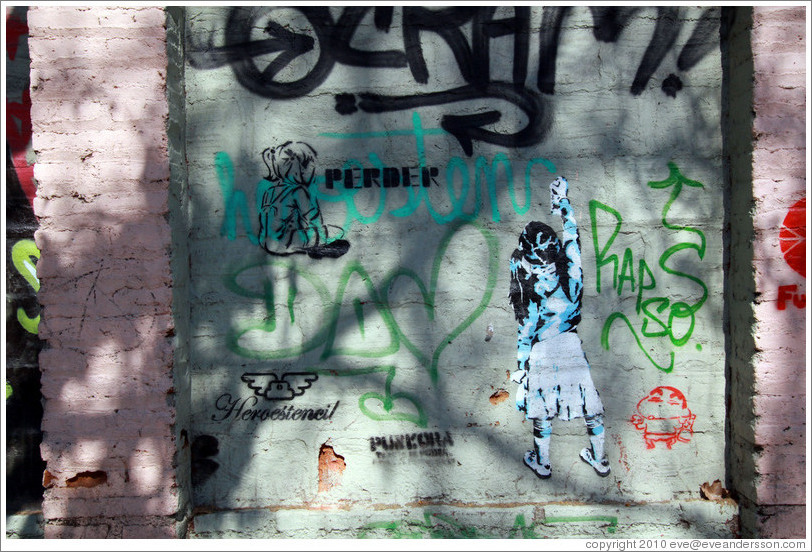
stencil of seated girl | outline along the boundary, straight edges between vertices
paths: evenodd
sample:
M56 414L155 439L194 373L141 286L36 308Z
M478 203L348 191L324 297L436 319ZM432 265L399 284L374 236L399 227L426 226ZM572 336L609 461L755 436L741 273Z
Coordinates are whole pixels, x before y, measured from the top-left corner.
M310 258L339 257L348 251L350 243L342 238L344 232L334 226L330 227L338 234L331 239L328 234L328 228L323 222L321 211L317 200L311 196L310 188L315 176L317 152L306 143L288 141L276 147L266 149L261 153L268 170L268 176L261 184L257 194L262 193L259 210L259 243L269 254L276 255L307 254Z

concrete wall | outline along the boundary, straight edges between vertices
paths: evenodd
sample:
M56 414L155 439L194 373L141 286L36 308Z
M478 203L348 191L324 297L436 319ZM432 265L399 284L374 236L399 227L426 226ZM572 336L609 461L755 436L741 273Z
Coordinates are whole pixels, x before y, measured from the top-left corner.
M796 521L799 502L768 496L784 466L769 463L798 449L798 438L769 441L770 407L747 391L784 365L756 364L755 345L733 331L757 317L745 270L725 287L725 250L752 273L762 256L738 256L751 241L738 191L760 172L747 140L732 139L731 129L749 133L746 107L772 104L757 94L728 95L722 85L745 74L764 41L735 56L732 41L749 39L748 19L723 22L719 8L540 9L455 9L438 15L422 9L47 8L29 12L37 201L42 352L45 537L411 537L737 537L739 507L721 486L738 492L746 531L773 536L784 512ZM511 284L511 260L529 221L544 222L565 238L562 216L551 212L550 183L562 176L569 180L568 205L580 232L583 296L577 333L591 370L578 383L600 393L605 425L589 439L583 418L552 421L550 479L540 479L522 461L534 442L533 426L516 407L518 385L509 380L522 349L514 307L545 308L563 296L524 301L526 288ZM583 448L603 440L611 473L602 478L578 456ZM582 357L577 345L554 345L558 364ZM780 386L763 390L763 396L801 396ZM274 195L289 190L298 183L299 205ZM779 285L800 284L789 271ZM736 418L726 425L726 398ZM275 229L292 242L269 240ZM273 224L286 217L294 233Z
M194 504L210 513L196 516L195 535L279 536L394 534L404 524L437 516L491 535L508 535L520 517L546 535L545 516L578 521L586 514L564 504L581 502L602 521L601 535L729 536L736 507L722 500L686 523L663 523L662 511L704 507L700 486L725 479L725 354L722 250L725 179L722 171L720 9L711 8L642 8L616 11L582 8L452 9L439 15L421 8L187 9L186 32L186 152L190 198L192 439ZM605 408L603 441L612 473L602 478L578 456L589 442L583 418L552 421L551 478L542 481L522 461L534 442L532 423L516 408L517 322L510 297L531 293L511 288L511 258L527 223L543 221L565 239L561 216L551 213L550 183L563 175L569 182L569 201L580 232L583 300L577 334L592 370L579 382L587 396L593 383ZM564 363L583 357L577 345L555 351ZM313 246L319 223L336 242ZM298 231L269 237L283 218ZM595 528L574 524L561 531L576 535ZM285 194L298 194L308 208L295 208ZM303 212L318 207L321 220ZM587 399L588 414L600 410ZM339 508L346 520L334 525Z

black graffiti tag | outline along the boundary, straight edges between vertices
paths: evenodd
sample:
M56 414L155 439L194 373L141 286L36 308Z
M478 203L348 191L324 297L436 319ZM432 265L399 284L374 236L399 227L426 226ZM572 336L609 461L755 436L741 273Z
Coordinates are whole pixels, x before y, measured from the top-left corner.
M440 92L408 96L387 96L363 93L358 95L359 100L357 104L361 110L370 113L377 113L402 110L434 105L445 105L457 102L482 99L503 100L516 106L527 115L528 121L523 128L512 134L504 134L486 130L484 126L498 122L501 117L500 111L492 110L481 113L462 115L444 115L441 119L441 127L456 137L466 154L470 156L473 152L472 141L476 140L511 148L528 146L541 142L549 129L551 121L542 96L524 88L517 87L509 83L493 82L480 86L471 85ZM343 97L344 107L348 98Z
M274 7L240 7L232 9L227 23L225 45L220 47L209 45L189 48L189 62L195 68L208 69L230 64L239 83L258 95L274 99L288 99L302 96L318 88L328 76L336 62L347 65L368 67L409 68L416 83L426 83L429 76L421 45L421 32L432 32L441 37L453 52L463 78L473 85L436 92L394 97L361 94L357 107L366 112L393 111L482 99L498 99L514 105L528 119L525 127L513 133L503 134L481 128L499 121L502 113L494 110L473 115L445 115L440 125L456 137L467 154L472 155L472 141L476 140L511 147L532 145L541 142L550 127L542 96L537 92L522 86L527 74L530 8L516 8L515 18L493 19L496 8L477 8L465 7L434 10L418 7L403 7L403 50L361 51L349 45L353 36L370 7L346 7L336 22L326 7L295 7L307 21L313 36L290 30L279 23L270 20L262 26L266 39L252 40L256 27L270 17ZM489 81L489 39L515 34L513 83ZM301 78L289 81L277 80L279 73L319 45L316 60ZM377 29L389 32L393 8L375 8L374 18ZM342 115L356 111L354 101L347 105L348 94L339 94L336 109ZM469 43L461 28L473 20L473 47ZM277 56L261 70L257 58L278 52Z
M328 77L336 63L357 67L378 68L408 68L416 84L428 84L430 74L423 51L424 36L430 33L440 38L452 53L461 76L468 85L442 91L422 92L411 95L388 96L357 92L358 103L350 92L337 94L335 110L342 115L349 115L359 110L376 113L450 104L465 101L498 99L510 104L528 120L525 127L513 132L496 132L483 128L500 120L502 113L492 109L474 114L450 114L443 117L441 126L456 137L467 154L472 155L473 140L509 147L520 147L542 143L549 130L549 108L543 98L554 93L558 50L564 24L571 7L544 7L539 32L539 65L534 89L527 86L530 40L530 7L513 7L513 17L496 18L496 8L467 6L433 9L417 6L401 6L403 50L361 50L352 45L357 30L371 9L377 32L388 33L392 27L394 7L344 7L336 20L328 7L297 7L287 8L254 6L232 8L227 21L224 46L191 44L186 52L192 67L206 69L230 65L241 85L255 94L272 99L290 99L303 96L318 88ZM630 88L630 93L636 96L642 93L667 54L673 48L681 26L680 7L658 7L653 31ZM717 8L706 8L680 54L677 66L680 71L687 71L713 49L719 24ZM615 43L635 14L643 7L591 7L595 40ZM513 36L512 83L491 79L490 43L494 38ZM674 97L683 85L673 72L662 86L664 94ZM301 16L307 28L293 30L277 9ZM297 77L282 79L282 72L294 73L298 69Z
M294 98L303 96L320 86L329 75L336 61L353 66L402 68L408 65L405 53L398 51L363 51L352 48L349 44L353 34L365 14L371 8L359 7L345 8L337 23L327 7L303 7L289 8L299 12L307 22L312 35L292 31L282 24L269 20L262 28L267 38L253 41L252 36L259 22L268 19L277 8L269 7L236 7L231 10L226 27L225 43L222 47L211 44L192 46L187 51L189 62L194 68L209 69L230 64L239 82L247 89L261 96L276 99ZM283 69L301 60L302 56L315 50L317 45L319 50L315 62L299 79L289 81L277 80L277 76ZM260 69L256 58L280 52L264 69ZM388 25L383 17L375 17L381 27Z

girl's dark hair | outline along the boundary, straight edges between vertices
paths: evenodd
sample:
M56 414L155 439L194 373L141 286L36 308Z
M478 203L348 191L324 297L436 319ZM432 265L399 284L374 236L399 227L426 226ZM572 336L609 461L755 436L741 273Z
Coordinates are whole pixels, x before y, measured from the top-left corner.
M560 245L560 241L555 231L548 225L542 222L536 221L531 221L526 226L519 239L520 248L528 253L537 256L542 262L554 262L557 257L561 256ZM546 248L542 249L539 244L549 244Z
M305 186L309 184L315 170L316 151L306 143L300 142L288 141L274 148L266 148L262 153L262 157L269 171L268 179L272 181L277 180L286 181Z
M559 284L565 293L569 295L569 285L568 260L556 232L548 225L539 221L531 221L526 226L519 239L519 248L514 251L512 258L516 263L524 259L533 264L553 264ZM541 303L544 299L535 290L535 277L527 274L520 267L517 277L512 278L509 297L517 320L521 321L528 316L528 306L530 302ZM570 297L571 301L577 299Z

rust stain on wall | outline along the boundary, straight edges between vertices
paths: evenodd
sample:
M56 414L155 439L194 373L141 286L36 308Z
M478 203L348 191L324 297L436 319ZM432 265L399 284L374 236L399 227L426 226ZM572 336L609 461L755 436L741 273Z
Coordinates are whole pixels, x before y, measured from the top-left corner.
M506 400L509 396L509 392L504 389L500 388L494 393L490 396L489 400L491 404L496 405Z
M613 435L614 442L615 441L619 451L619 458L618 462L623 466L626 472L630 472L630 467L627 456L625 447L619 435Z
M84 487L88 488L97 486L107 482L107 474L103 471L84 471L86 472L81 472L74 476L66 480L66 486L71 488Z
M318 473L319 479L318 492L326 492L340 484L342 475L347 466L343 456L337 455L331 445L323 444L320 449L318 464Z

